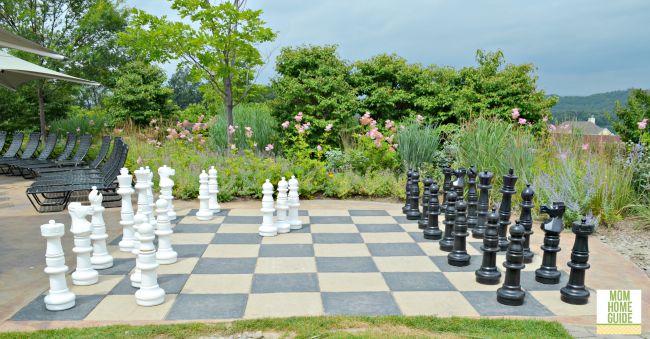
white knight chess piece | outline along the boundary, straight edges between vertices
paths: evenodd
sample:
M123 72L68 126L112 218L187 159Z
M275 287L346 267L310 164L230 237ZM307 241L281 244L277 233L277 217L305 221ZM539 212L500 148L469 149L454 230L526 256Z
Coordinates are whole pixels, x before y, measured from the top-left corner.
M73 285L92 285L98 282L98 272L92 266L90 258L90 254L93 250L90 237L91 231L91 223L86 219L92 212L92 206L82 206L80 202L73 202L68 205L68 211L72 220L71 225L71 232L74 236L74 246L73 251L77 256L77 265L75 271L71 274Z
M91 263L94 269L105 269L113 266L113 257L108 253L107 248L106 240L108 237L105 224L103 217L103 213L105 209L102 205L103 199L103 195L97 191L96 187L93 186L88 198L92 207L92 216L91 220L92 232L90 236L92 241L93 249L91 260Z

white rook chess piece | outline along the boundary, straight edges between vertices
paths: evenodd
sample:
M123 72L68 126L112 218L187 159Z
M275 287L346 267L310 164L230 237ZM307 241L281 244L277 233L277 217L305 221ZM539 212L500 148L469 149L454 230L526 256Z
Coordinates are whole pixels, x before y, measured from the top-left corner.
M73 251L77 256L76 260L77 264L75 271L71 274L73 285L91 285L98 282L98 272L92 266L90 258L90 254L93 250L90 237L91 231L91 226L86 217L92 213L92 206L82 206L80 202L73 202L68 205L68 210L71 217L71 232L74 236L74 246Z
M175 220L177 216L175 210L173 203L173 199L172 189L174 185L174 181L169 177L175 175L175 170L165 165L157 170L160 178L159 184L160 188L160 196L168 201L168 212L169 220Z
M132 252L133 248L134 237L133 220L134 214L131 197L134 192L132 186L132 175L129 175L127 167L120 170L121 174L117 176L119 186L117 193L121 195L122 199L121 204L121 217L120 224L123 228L122 238L119 243L120 251L125 252Z
M217 170L212 165L208 172L208 178L209 200L209 209L216 213L220 212L220 207L218 203L218 195L219 191L218 189Z
M168 201L163 198L159 198L156 203L157 224L155 233L158 237L158 249L156 253L156 258L159 264L174 264L177 260L177 254L173 249L171 242L171 236L173 233L167 212Z
M141 237L139 229L142 225L146 223L146 216L143 214L137 213L134 218L134 227L136 231L137 243L137 248L134 248L134 254L136 254L136 265L133 271L130 276L131 286L139 289L141 282L141 270L137 263L137 258L140 252L140 245L141 247L140 241Z
M44 299L46 310L55 311L65 310L71 308L75 305L75 294L71 292L68 288L65 275L69 268L65 264L65 258L61 243L61 238L64 234L64 224L58 223L51 219L48 224L41 225L41 235L47 239L46 255L46 262L47 266L44 271L49 277L50 289Z
M145 219L137 218L143 221L138 227L140 239L139 251L136 261L136 267L141 271L141 280L139 286L139 290L135 292L136 304L143 306L155 306L163 303L165 299L165 291L158 285L157 278L157 274L156 270L159 266L156 259L156 251L153 241L155 238L153 225L147 223Z
M299 218L299 208L300 204L299 201L298 184L298 180L293 175L288 183L289 183L288 206L289 206L288 215L288 221L292 230L297 230L302 228L302 222Z
M289 223L287 219L288 203L287 190L288 192L288 184L284 176L278 183L278 192L276 204L276 218L275 225L277 229L277 233L289 233L291 229Z
M275 211L274 207L273 192L273 185L268 178L262 186L263 197L262 202L262 206L261 211L263 215L263 220L262 224L259 228L259 235L264 236L276 236L278 232L274 224L273 215Z
M91 220L92 232L90 236L92 241L93 249L91 260L92 267L95 269L105 269L113 266L113 257L108 253L107 248L106 240L108 237L103 217L103 213L105 209L102 205L103 199L103 195L98 192L95 186L93 186L88 198L92 207L92 216Z
M154 228L156 221L154 213L155 205L153 191L154 186L153 181L154 174L148 166L146 166L145 169L148 175L147 197L147 201L149 206L148 210L149 212L148 217L148 221Z
M198 211L196 214L197 219L202 220L211 220L213 217L213 212L209 208L209 199L208 178L208 174L203 170L199 177L199 194L198 198L200 202L200 206Z
M142 166L139 170L134 171L136 178L135 190L137 194L137 209L136 216L140 213L147 221L148 219L147 215L149 207L147 200L148 175L146 171ZM139 237L137 228L140 224L134 219L134 234L133 247L132 254L137 255L139 248Z

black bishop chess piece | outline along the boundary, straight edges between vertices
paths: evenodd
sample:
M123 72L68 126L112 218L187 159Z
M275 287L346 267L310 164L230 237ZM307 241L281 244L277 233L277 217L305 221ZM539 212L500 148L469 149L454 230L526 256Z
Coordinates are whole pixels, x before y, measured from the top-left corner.
M419 197L420 193L419 184L419 173L416 169L412 175L411 185L410 196L409 210L407 210L406 215L407 220L418 220L421 215L419 208Z
M441 239L442 235L442 231L440 230L438 225L440 212L440 207L438 197L439 187L436 182L433 182L430 189L430 193L431 193L429 201L428 213L429 215L427 221L428 222L427 226L423 232L424 239L437 240Z
M499 210L499 247L501 251L505 251L508 247L508 242L507 235L510 222L511 213L512 195L516 193L515 186L518 177L514 175L513 169L509 169L509 173L503 176L503 185L501 189L502 195L502 199Z
M498 241L498 215L495 208L487 217L487 225L484 233L482 249L483 255L482 265L475 273L477 282L482 284L491 285L495 285L499 283L501 274L496 265L497 253L499 252Z
M452 181L453 171L454 170L447 166L442 169L442 171L444 176L443 187L443 201L441 206L444 212L445 209L446 211L447 197L447 193L453 190Z
M428 219L429 215L428 210L429 206L429 202L431 195L431 188L433 181L428 175L423 182L424 186L422 197L422 211L420 219L418 221L418 225L419 229L425 229L428 224Z
M520 221L525 230L524 240L523 247L524 263L532 263L534 255L530 248L530 236L534 233L532 229L533 221L531 212L533 207L534 207L533 202L534 192L530 185L531 184L526 184L526 188L521 193L522 202L520 205L521 208Z
M451 252L453 248L454 241L454 237L452 235L455 222L456 214L456 208L457 194L453 191L449 191L447 194L447 206L445 210L445 214L443 224L445 225L444 234L443 238L439 242L439 248L443 251L447 252Z
M478 202L477 183L476 179L477 175L476 167L471 167L467 172L467 184L468 188L467 195L467 227L472 230L476 228L478 223L478 213L477 208Z
M456 179L453 183L453 188L455 191L457 195L457 199L459 200L464 199L464 194L466 183L465 179L466 173L466 169L462 168L460 168L454 171L454 175Z
M585 278L586 270L590 268L588 261L589 257L588 238L594 231L595 225L592 223L587 223L587 219L584 218L580 221L575 221L572 225L572 230L575 235L575 239L571 255L571 261L567 263L571 269L567 285L560 290L561 294L561 300L569 304L582 305L587 304L589 299L590 293L585 286Z
M479 182L478 186L480 193L478 203L478 212L477 223L476 228L472 230L472 237L479 239L483 238L486 230L486 226L489 206L489 190L492 188L491 181L493 177L493 173L487 171L483 171L478 174Z
M536 281L545 284L559 284L561 274L557 269L556 263L557 253L561 250L559 246L560 240L560 234L563 229L563 217L566 208L564 202L553 202L552 207L544 206L540 207L540 213L548 214L550 218L543 221L541 228L545 233L542 248L543 254L541 267L535 271L535 277Z
M525 293L521 287L520 281L521 271L526 266L523 262L523 238L525 231L524 227L517 221L510 229L510 240L506 254L506 260L503 264L506 270L503 285L497 291L497 301L502 304L513 306L519 306L524 303Z
M458 267L467 266L470 264L470 256L466 250L466 239L468 235L467 228L467 204L464 200L460 199L456 202L456 216L454 228L452 234L454 238L453 250L447 256L449 265Z
M410 205L410 198L409 200L411 188L411 178L413 173L413 169L409 169L407 173L407 180L405 190L405 204L402 208L402 212L405 214L410 208L409 203Z

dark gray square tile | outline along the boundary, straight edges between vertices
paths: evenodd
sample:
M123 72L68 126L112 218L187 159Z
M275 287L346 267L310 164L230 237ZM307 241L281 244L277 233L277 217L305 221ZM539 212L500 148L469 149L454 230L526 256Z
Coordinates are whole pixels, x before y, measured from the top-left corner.
M196 216L196 214L198 211L198 209L192 209L184 216L177 216L177 217L174 221L178 222L181 219L186 216ZM213 211L213 215L216 216L226 216L229 214L230 210L231 209L223 209L223 208L219 211L221 212L214 213Z
M101 275L123 275L129 273L135 266L135 254L133 259L123 258L115 258L113 261L113 266L109 268L98 270L96 271Z
M374 243L372 244L367 244L368 248L372 256L412 256L425 255L421 248L415 243Z
M398 222L396 223L403 224L410 224L417 223L417 220L410 220L406 219L406 218L405 214L404 216L393 216L393 218Z
M314 252L312 244L287 244L289 245L281 244L262 244L259 253L259 257L310 257L314 256Z
M108 243L108 245L115 246L119 245L119 243L122 239L122 234L119 235Z
M158 275L158 283L161 288L168 294L179 294L186 282L189 277L189 274L164 274L162 275ZM130 275L126 275L110 292L109 294L114 295L130 295L134 293L139 289L131 286Z
M482 256L474 256L470 258L470 265L461 267L453 266L448 264L448 256L432 256L431 259L434 263L439 268L441 272L473 272L480 268L482 261ZM497 266L500 267L500 266L497 262Z
M388 212L384 210L349 210L350 217L351 216L389 216Z
M104 297L104 295L88 295L76 296L75 306L67 310L61 311L50 311L45 308L44 295L40 295L19 311L12 316L11 320L20 321L53 321L76 320L83 320L97 305Z
M219 212L215 213L212 214L215 216L228 216L229 213L231 209L224 209L222 208Z
M226 216L223 222L225 224L261 224L262 222L263 217L261 216Z
M461 293L476 310L481 316L534 316L538 317L545 316L551 316L555 315L533 297L533 296L528 293L526 294L524 304L520 306L510 306L504 305L498 302L496 292L490 291L466 291Z
M299 210L298 213L299 216L309 216L308 211L309 210Z
M310 224L308 223L303 223L302 226L302 228L297 230L291 230L291 233L311 233Z
M370 316L383 315L400 315L401 313L395 301L389 292L349 292L333 293L327 292L321 294L325 315L366 315Z
M173 229L174 233L216 233L219 228L221 224L178 224Z
M356 226L359 231L363 233L380 232L403 232L402 227L397 224L357 224Z
M383 272L384 280L385 280L391 291L455 291L455 288L442 273L438 272Z
M316 273L295 273L290 274L256 274L253 276L252 287L251 289L252 293L267 293L296 292L319 292L320 290L317 275Z
M521 271L520 283L522 288L528 291L556 291L565 286L568 282L569 277L567 273L561 270L560 280L560 284L544 284L540 283L535 280L535 271ZM498 263L499 269L505 272L505 269L501 263ZM540 267L536 267L536 269Z
M356 233L313 233L312 235L313 243L324 244L349 243L363 243L363 239L360 234Z
M371 257L316 257L317 272L378 272L378 269Z
M179 245L173 244L173 249L176 251L179 258L196 257L201 257L206 249L208 244L183 244Z
M310 223L313 224L352 224L353 222L350 216L310 216Z
M257 258L200 258L192 273L195 274L249 274L254 272L257 260Z
M167 320L189 320L212 319L235 319L243 317L247 302L248 296L245 294L181 294L176 297L174 304L166 317Z
M198 211L198 209L192 209L184 216L196 216L196 214ZM179 218L183 218L181 216L177 216L177 221Z
M214 244L260 244L263 238L257 234L247 233L216 233L211 243Z
M422 231L419 232L408 232L411 237L412 238L417 242L430 242L435 241L430 239L425 239ZM437 247L437 244L436 245Z

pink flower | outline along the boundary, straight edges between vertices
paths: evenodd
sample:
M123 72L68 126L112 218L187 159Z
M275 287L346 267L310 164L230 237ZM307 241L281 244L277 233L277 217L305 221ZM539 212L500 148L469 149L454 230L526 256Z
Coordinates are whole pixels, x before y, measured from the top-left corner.
M202 115L198 117L198 123L201 123L204 118L204 115Z
M283 129L287 129L288 128L290 124L289 121L286 121L281 124L281 125Z
M156 123L157 121L157 119L153 119L150 121L150 125L152 125Z
M231 125L229 125L228 128L228 134L231 135L234 133L235 133L235 127L234 127Z
M160 129L160 127L159 126L155 126L154 130L155 128L155 131L159 131Z
M143 162L140 156L139 156L136 161L137 164L140 165L143 163Z
M156 142L156 140L154 139L148 138L146 142L149 144L155 144Z
M375 119L372 119L369 112L365 112L365 114L359 119L362 126L363 125L367 125L371 124L374 120Z
M547 122L548 120L548 116L544 116L542 119L543 122Z
M253 134L253 131L251 127L245 127L245 135L247 138L251 138Z
M201 124L197 123L193 125L192 130L193 132L197 132L197 131L201 130L202 127Z
M394 134L392 134L384 140L386 140L386 142L388 142L390 144L392 144L394 138Z
M373 119L372 119L370 123L371 126L375 126L377 125L377 121Z
M644 130L646 127L648 119L646 118L645 118L640 122L638 122L638 127L640 130Z
M424 117L418 114L416 117L416 123L418 124L422 124L424 121Z
M301 112L299 112L294 118L296 122L301 122L303 118L303 113Z
M322 148L320 144L319 145L318 144L316 148L317 150L318 151L322 151Z
M199 142L201 144L205 144L206 143L206 139L200 139Z
M385 128L390 130L391 129L394 127L394 122L390 120L386 120L385 123Z
M521 125L525 125L527 121L527 120L523 118L519 118L518 121L519 124Z
M589 149L589 143L584 143L582 146L582 150L583 150L585 151Z
M115 134L120 134L123 130L124 129L115 128L114 131Z
M308 130L309 129L311 125L310 122L308 122L304 124L303 123L302 127L304 130Z
M552 124L551 123L548 127L548 128L550 132L554 132L556 130L556 126Z
M186 128L190 126L191 123L187 120L184 120L182 124L182 127Z
M329 123L331 124L326 125L325 130L324 128L325 132L330 132L333 126L333 124Z
M294 126L296 129L298 133L302 134L304 132L304 128L303 125L299 124L295 124L295 126Z
M520 115L519 109L517 108L513 108L511 113L512 119L518 119Z
M567 153L565 152L563 152L559 154L559 158L564 161L564 159L565 161L567 157Z
M379 129L377 128L373 128L371 131L367 132L367 134L371 139L380 141L383 140L383 134L377 130Z
M274 148L273 144L267 144L265 148L265 151L269 152L273 150Z

